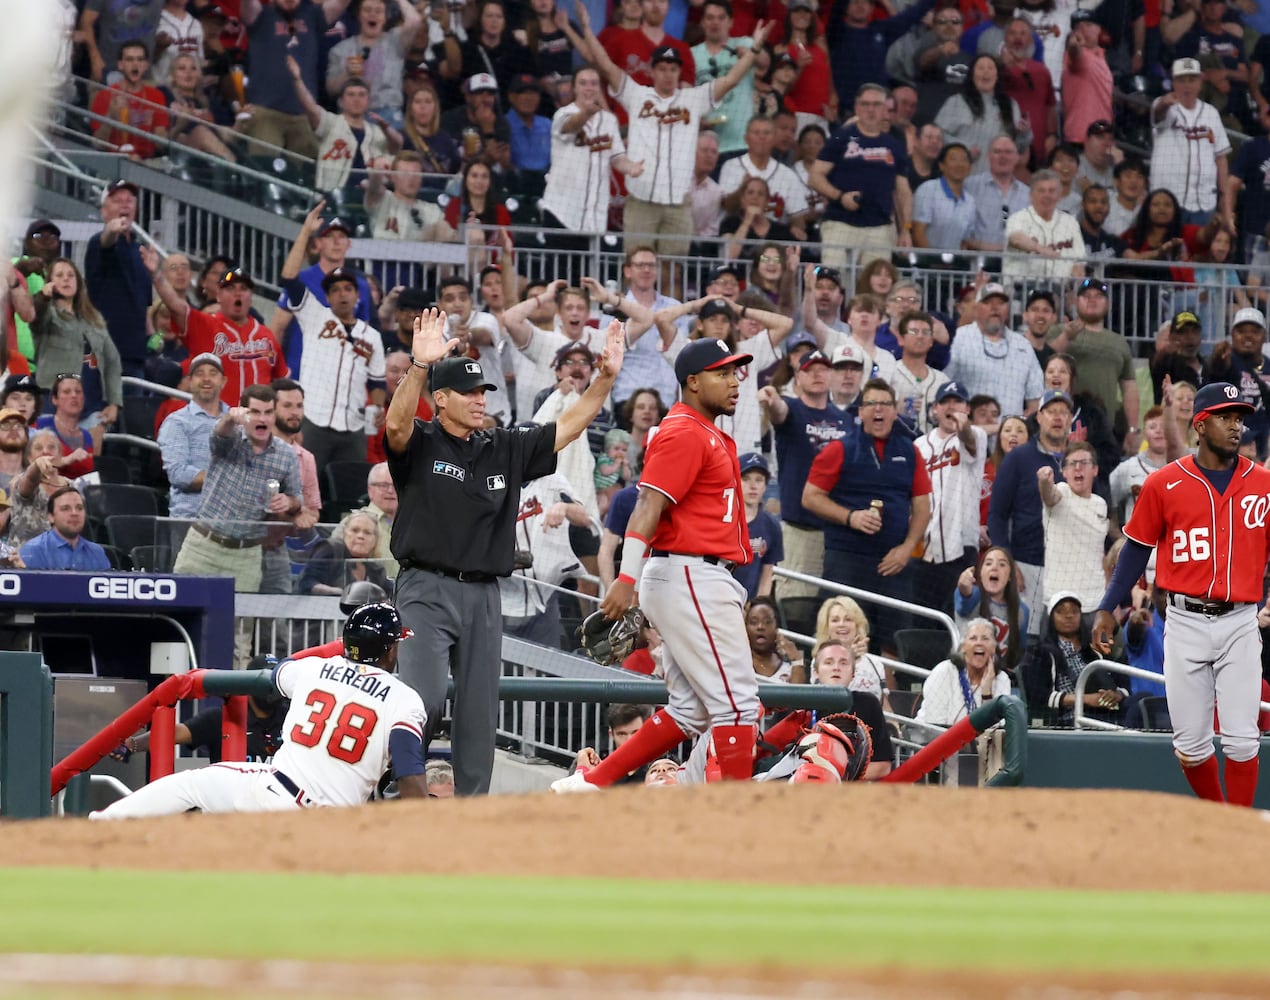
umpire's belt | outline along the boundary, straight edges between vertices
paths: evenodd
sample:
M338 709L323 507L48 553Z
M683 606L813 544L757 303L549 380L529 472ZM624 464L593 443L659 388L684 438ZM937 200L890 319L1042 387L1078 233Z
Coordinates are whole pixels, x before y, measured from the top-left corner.
M1223 615L1247 605L1229 601L1216 601L1196 599L1183 594L1175 593L1169 593L1168 602L1171 606L1194 613L1199 613L1211 617Z
M468 582L481 583L496 582L498 578L496 575L479 571L462 571L409 559L404 559L399 562L401 569L418 569L456 579L462 582Z
M720 566L729 572L734 570L736 563L713 555L703 555L683 553L677 553L664 550L652 549L649 554L652 557L664 557L677 556L681 558L700 560L707 564Z
M200 523L194 523L189 526L195 531L204 536L214 543L229 549L243 549L257 546L261 544L261 538L253 539L235 538L221 534Z
M281 786L292 795L299 806L305 808L317 805L309 795L284 773L275 769L274 777Z

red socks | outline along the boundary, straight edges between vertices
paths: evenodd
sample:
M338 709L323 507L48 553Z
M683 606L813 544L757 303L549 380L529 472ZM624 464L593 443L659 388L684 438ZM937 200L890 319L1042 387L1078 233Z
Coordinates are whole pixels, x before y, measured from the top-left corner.
M1202 763L1192 767L1183 766L1182 771L1193 791L1199 798L1215 802L1224 802L1225 798L1222 791L1216 757L1212 754Z
M1259 759L1255 756L1246 761L1225 760L1224 775L1226 791L1226 801L1231 804L1248 807L1252 806L1258 780L1259 766Z
M749 780L753 773L754 754L756 733L753 724L739 726L715 726L712 733L714 748L721 780Z
M610 786L632 771L667 754L689 737L663 708L655 714L624 744L587 773L584 778L590 783L602 787Z

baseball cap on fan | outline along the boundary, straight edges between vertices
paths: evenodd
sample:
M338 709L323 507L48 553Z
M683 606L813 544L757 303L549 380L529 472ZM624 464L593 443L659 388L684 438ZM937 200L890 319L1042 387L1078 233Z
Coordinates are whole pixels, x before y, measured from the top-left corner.
M1192 58L1183 58L1173 61L1171 69L1171 77L1176 78L1182 76L1198 76L1202 75L1202 68L1199 60Z
M987 283L980 288L976 296L976 302L983 302L992 297L1000 297L1009 301L1009 296L1003 284L997 283Z
M1252 413L1256 409L1253 405L1244 400L1238 388L1230 383L1222 382L1213 382L1205 385L1196 393L1192 421L1196 424L1204 417L1213 413L1236 411L1244 413Z
M756 452L750 452L740 455L738 460L741 474L756 470L761 471L770 481L771 475L770 466L764 457Z
M1073 27L1077 24L1082 22L1095 20L1094 11L1085 9L1075 9L1070 16L1070 26Z
M468 78L464 84L464 91L469 94L481 92L498 92L498 85L495 77L488 73L478 73Z
M1079 597L1075 592L1068 590L1061 590L1050 595L1046 602L1046 607L1047 613L1052 614L1057 607L1062 603L1066 601L1074 601L1080 608L1081 602Z
M112 182L103 189L101 196L101 202L103 206L110 196L120 191L129 191L135 198L140 198L140 190L138 186L130 181L121 178Z
M654 50L650 60L650 66L655 65L660 62L668 62L682 66L683 62L681 55L673 46L665 45Z
M935 403L942 403L949 399L955 398L963 402L969 402L970 395L965 388L959 383L955 381L949 381L942 387L937 394Z
M1235 315L1231 324L1232 329L1244 323L1252 323L1266 330L1266 321L1265 317L1261 311L1255 308L1246 307L1239 310Z
M702 339L690 343L683 348L675 362L674 368L677 380L681 386L686 384L689 377L703 372L717 369L730 364L737 365L747 365L753 361L752 355L733 352L722 340Z
M351 268L335 267L321 279L321 286L324 292L328 292L337 283L342 282L352 284L354 288L358 288L358 272Z
M498 387L487 379L479 361L464 357L443 359L431 367L429 374L429 391L448 389L462 393L483 389L487 391L497 391Z

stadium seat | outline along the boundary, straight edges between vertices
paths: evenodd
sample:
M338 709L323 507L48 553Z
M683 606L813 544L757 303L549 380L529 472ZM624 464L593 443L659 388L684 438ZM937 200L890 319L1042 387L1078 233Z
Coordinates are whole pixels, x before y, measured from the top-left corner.
M941 629L900 629L893 634L900 660L915 666L932 669L950 655L953 651L950 633Z
M776 598L782 628L805 635L814 637L816 632L816 618L823 601L819 596L792 596Z
M98 474L101 483L105 484L128 485L133 485L132 475L128 463L121 458L109 455L101 455L94 458L94 469Z
M124 552L130 553L135 549L142 547L152 547L156 545L157 519L154 515L132 514L115 514L104 519L105 537L109 543Z
M358 506L365 502L367 494L367 480L371 467L371 463L365 462L335 461L328 464L323 471L324 482L323 497L328 503L339 502L356 502Z
M1142 699L1139 705L1145 729L1156 731L1172 731L1171 719L1168 708L1166 696L1149 696Z
M135 515L155 517L161 513L158 495L154 490L144 486L113 484L86 485L83 490L87 516L96 537L100 540L105 534L106 520L117 515ZM131 546L124 546L125 551Z
M171 550L168 546L158 545L140 545L132 548L129 553L133 568L136 572L159 573L170 573L173 563L173 558Z
M124 397L121 409L121 430L127 434L155 441L155 422L158 409L165 400L161 397L128 395Z

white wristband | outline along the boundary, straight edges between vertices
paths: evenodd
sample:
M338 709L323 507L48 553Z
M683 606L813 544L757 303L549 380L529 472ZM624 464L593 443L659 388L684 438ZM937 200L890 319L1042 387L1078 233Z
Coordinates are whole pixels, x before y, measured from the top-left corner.
M627 532L624 538L623 553L618 577L619 581L637 585L647 553L649 545L648 540L633 532Z

